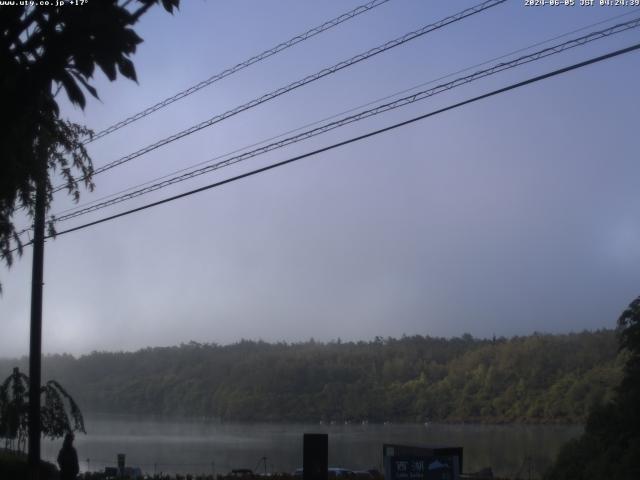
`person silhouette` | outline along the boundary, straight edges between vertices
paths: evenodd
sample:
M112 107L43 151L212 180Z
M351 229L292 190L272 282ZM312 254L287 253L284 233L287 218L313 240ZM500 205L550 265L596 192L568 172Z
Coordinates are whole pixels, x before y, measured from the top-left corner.
M60 480L75 480L79 470L79 464L76 450L73 446L74 434L70 432L65 435L62 447L58 455L57 460L60 470Z

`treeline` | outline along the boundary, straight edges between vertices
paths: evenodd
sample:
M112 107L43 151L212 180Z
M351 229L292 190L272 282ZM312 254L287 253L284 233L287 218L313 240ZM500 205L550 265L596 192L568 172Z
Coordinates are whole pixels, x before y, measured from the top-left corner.
M47 355L43 361L43 380L56 379L75 397L84 412L201 416L237 421L391 421L414 422L434 421L471 422L582 422L592 407L610 399L622 375L623 355L619 354L615 333L609 330L565 335L534 334L530 336L491 340L475 339L469 335L450 339L417 336L383 339L379 337L370 342L310 342L288 344L245 341L225 346L191 343L173 347L149 348L133 352L96 352L77 358L70 355ZM23 360L0 360L0 378L6 377L15 365L27 372L27 361Z

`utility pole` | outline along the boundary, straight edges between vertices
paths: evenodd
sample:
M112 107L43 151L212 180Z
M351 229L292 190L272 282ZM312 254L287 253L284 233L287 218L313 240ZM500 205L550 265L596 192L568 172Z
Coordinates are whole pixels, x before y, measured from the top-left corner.
M45 155L40 159L42 163L36 184L36 189L32 270L31 304L30 340L29 363L29 377L28 454L29 480L39 480L40 448L41 427L40 420L41 355L42 321L43 286L45 217L46 213L46 194L47 160Z

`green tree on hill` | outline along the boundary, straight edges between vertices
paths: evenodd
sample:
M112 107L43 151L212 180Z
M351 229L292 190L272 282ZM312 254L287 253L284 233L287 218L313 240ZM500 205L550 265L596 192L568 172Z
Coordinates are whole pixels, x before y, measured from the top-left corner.
M540 334L497 341L450 339L417 336L368 342L272 344L246 341L234 345L188 344L173 347L149 348L135 352L97 352L77 358L67 355L46 356L44 362L45 375L59 380L87 411L110 413L128 413L217 417L237 421L407 421L567 423L584 423L592 406L610 401L621 380L626 355L618 352L616 333L612 330L560 335ZM26 365L26 361L0 359L0 377L10 373L13 365Z
M592 480L608 478L623 480L637 480L640 476L640 297L637 297L622 314L618 320L620 348L626 352L628 356L623 371L624 375L613 400L592 410L588 417L584 435L564 446L555 463L545 476L545 480Z

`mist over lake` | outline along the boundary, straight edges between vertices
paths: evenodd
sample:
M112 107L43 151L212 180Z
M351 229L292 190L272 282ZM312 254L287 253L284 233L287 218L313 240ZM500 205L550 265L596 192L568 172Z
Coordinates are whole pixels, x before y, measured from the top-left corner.
M115 466L117 453L126 453L126 465L139 466L145 473L226 473L235 468L248 468L264 472L262 457L266 457L267 472L290 472L302 466L302 433L329 433L329 465L356 469L382 469L382 443L390 443L420 445L441 445L462 446L464 450L464 471L474 471L490 465L497 476L513 476L520 471L528 474L529 464L536 478L550 464L562 443L579 435L583 429L578 426L473 425L419 424L341 424L337 425L293 423L276 424L270 423L221 423L209 420L173 420L154 417L115 415L94 415L86 419L87 435L77 434L76 444L82 470L103 470L105 466ZM45 441L43 445L43 458L54 460L61 443Z
M564 442L581 434L585 412L595 403L606 400L613 392L622 370L613 330L567 335L534 334L526 337L483 339L466 336L449 339L417 336L358 342L276 344L246 341L224 346L194 343L128 352L95 352L87 356L56 355L44 357L45 377L58 379L76 399L85 414L87 435L78 434L76 442L82 470L103 471L106 466L116 466L116 454L125 453L127 466L140 467L144 473L227 473L233 469L247 468L262 472L292 472L302 466L303 433L329 433L329 465L342 468L382 470L382 445L386 443L424 446L451 446L464 448L463 471L472 472L490 466L496 475L513 479L524 473L539 477L553 461ZM55 461L61 441L43 443L43 457ZM25 370L24 359L0 360L0 372L16 364Z

